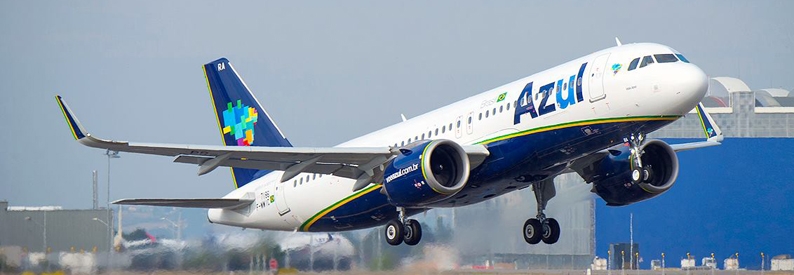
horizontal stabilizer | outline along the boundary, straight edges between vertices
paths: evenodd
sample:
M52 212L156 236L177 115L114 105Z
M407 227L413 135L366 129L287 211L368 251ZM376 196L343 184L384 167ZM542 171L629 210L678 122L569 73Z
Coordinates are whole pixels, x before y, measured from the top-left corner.
M234 209L241 208L252 203L255 200L247 199L238 199L216 198L214 199L123 199L112 202L113 204L124 205L135 205L160 206L190 208L211 208Z

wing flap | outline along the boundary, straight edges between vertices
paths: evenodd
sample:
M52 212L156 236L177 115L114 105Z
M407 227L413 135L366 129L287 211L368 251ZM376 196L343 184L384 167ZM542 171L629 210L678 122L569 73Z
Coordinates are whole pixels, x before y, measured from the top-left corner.
M207 208L238 209L246 206L254 202L254 200L248 199L239 199L217 198L212 199L123 199L112 202L113 204L124 205L134 205L157 206L177 207L186 208Z

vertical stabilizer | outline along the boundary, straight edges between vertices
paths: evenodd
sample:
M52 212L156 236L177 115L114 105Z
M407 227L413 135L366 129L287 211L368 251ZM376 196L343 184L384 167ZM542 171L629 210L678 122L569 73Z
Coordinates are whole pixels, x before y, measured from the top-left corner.
M226 146L255 146L278 147L293 147L273 121L226 58L221 58L207 64L203 67L219 129ZM232 174L236 189L269 172L264 170L232 168Z

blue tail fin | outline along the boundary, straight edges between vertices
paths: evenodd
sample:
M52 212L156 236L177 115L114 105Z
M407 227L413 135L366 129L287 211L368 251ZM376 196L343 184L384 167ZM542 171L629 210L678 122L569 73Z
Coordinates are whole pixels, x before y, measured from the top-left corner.
M262 107L226 58L221 58L207 64L203 67L214 110L225 146L256 146L279 147L292 147L291 143L287 140L273 121ZM270 171L263 170L232 168L232 176L237 189Z

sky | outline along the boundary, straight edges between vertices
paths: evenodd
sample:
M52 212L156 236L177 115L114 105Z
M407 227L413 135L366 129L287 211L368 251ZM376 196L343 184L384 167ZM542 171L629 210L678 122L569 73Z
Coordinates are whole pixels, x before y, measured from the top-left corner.
M108 161L102 150L85 147L74 141L53 96L62 94L87 131L101 138L146 142L220 145L221 141L200 65L223 56L228 57L287 137L295 146L331 146L400 121L400 114L412 117L567 61L615 45L615 36L624 43L655 42L674 47L711 76L741 77L752 89L776 87L794 90L791 65L794 61L794 21L791 16L793 1L612 1L607 4L575 1L398 1L303 2L299 3L200 1L0 1L0 112L5 130L0 133L0 198L15 206L59 205L65 208L90 208L92 204L91 170L100 172L100 202L105 202ZM111 199L221 197L234 188L228 170L222 169L197 177L197 166L173 163L171 158L121 153L121 158L111 160Z

